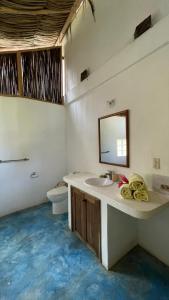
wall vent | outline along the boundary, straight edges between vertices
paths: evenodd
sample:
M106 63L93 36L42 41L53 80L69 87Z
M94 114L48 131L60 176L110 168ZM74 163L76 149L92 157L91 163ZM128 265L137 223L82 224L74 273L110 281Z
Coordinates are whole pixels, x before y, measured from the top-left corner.
M85 79L89 77L89 71L90 70L86 69L81 73L81 82L85 80Z
M137 26L135 30L134 37L134 39L138 38L140 36L145 32L152 27L152 20L151 15L149 16L139 24Z

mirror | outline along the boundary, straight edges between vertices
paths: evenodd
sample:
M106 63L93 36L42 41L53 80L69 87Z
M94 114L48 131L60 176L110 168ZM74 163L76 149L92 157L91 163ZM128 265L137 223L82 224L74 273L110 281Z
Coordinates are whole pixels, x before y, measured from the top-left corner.
M126 167L129 167L129 112L130 111L127 110L120 112L102 117L98 119L99 133L99 162L101 163L114 165Z

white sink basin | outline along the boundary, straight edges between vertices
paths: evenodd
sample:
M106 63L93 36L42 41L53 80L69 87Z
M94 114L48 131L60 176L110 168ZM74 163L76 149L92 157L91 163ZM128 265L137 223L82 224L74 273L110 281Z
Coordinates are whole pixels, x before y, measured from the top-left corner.
M85 180L85 184L92 186L100 187L104 187L112 185L113 182L111 182L113 181L107 178L89 178Z

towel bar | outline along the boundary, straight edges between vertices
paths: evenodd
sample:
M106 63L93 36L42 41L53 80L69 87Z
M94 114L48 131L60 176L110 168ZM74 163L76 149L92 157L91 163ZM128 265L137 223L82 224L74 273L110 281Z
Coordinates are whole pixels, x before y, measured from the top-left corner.
M101 154L105 154L110 153L110 151L102 151Z
M23 159L9 160L0 160L0 163L7 163L16 162L27 161L30 159L28 158L23 158Z

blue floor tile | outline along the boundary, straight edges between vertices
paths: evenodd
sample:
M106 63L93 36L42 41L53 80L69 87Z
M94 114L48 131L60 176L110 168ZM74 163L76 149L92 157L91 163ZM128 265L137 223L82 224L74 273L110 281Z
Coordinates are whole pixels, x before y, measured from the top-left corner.
M95 256L73 233L69 231L67 224L67 215L52 216L51 212L51 208L50 204L43 204L41 206L23 211L0 219L0 300L107 300L169 300L169 268L165 266L142 249L138 247L134 249L127 255L114 267L112 271L107 272L99 262Z

